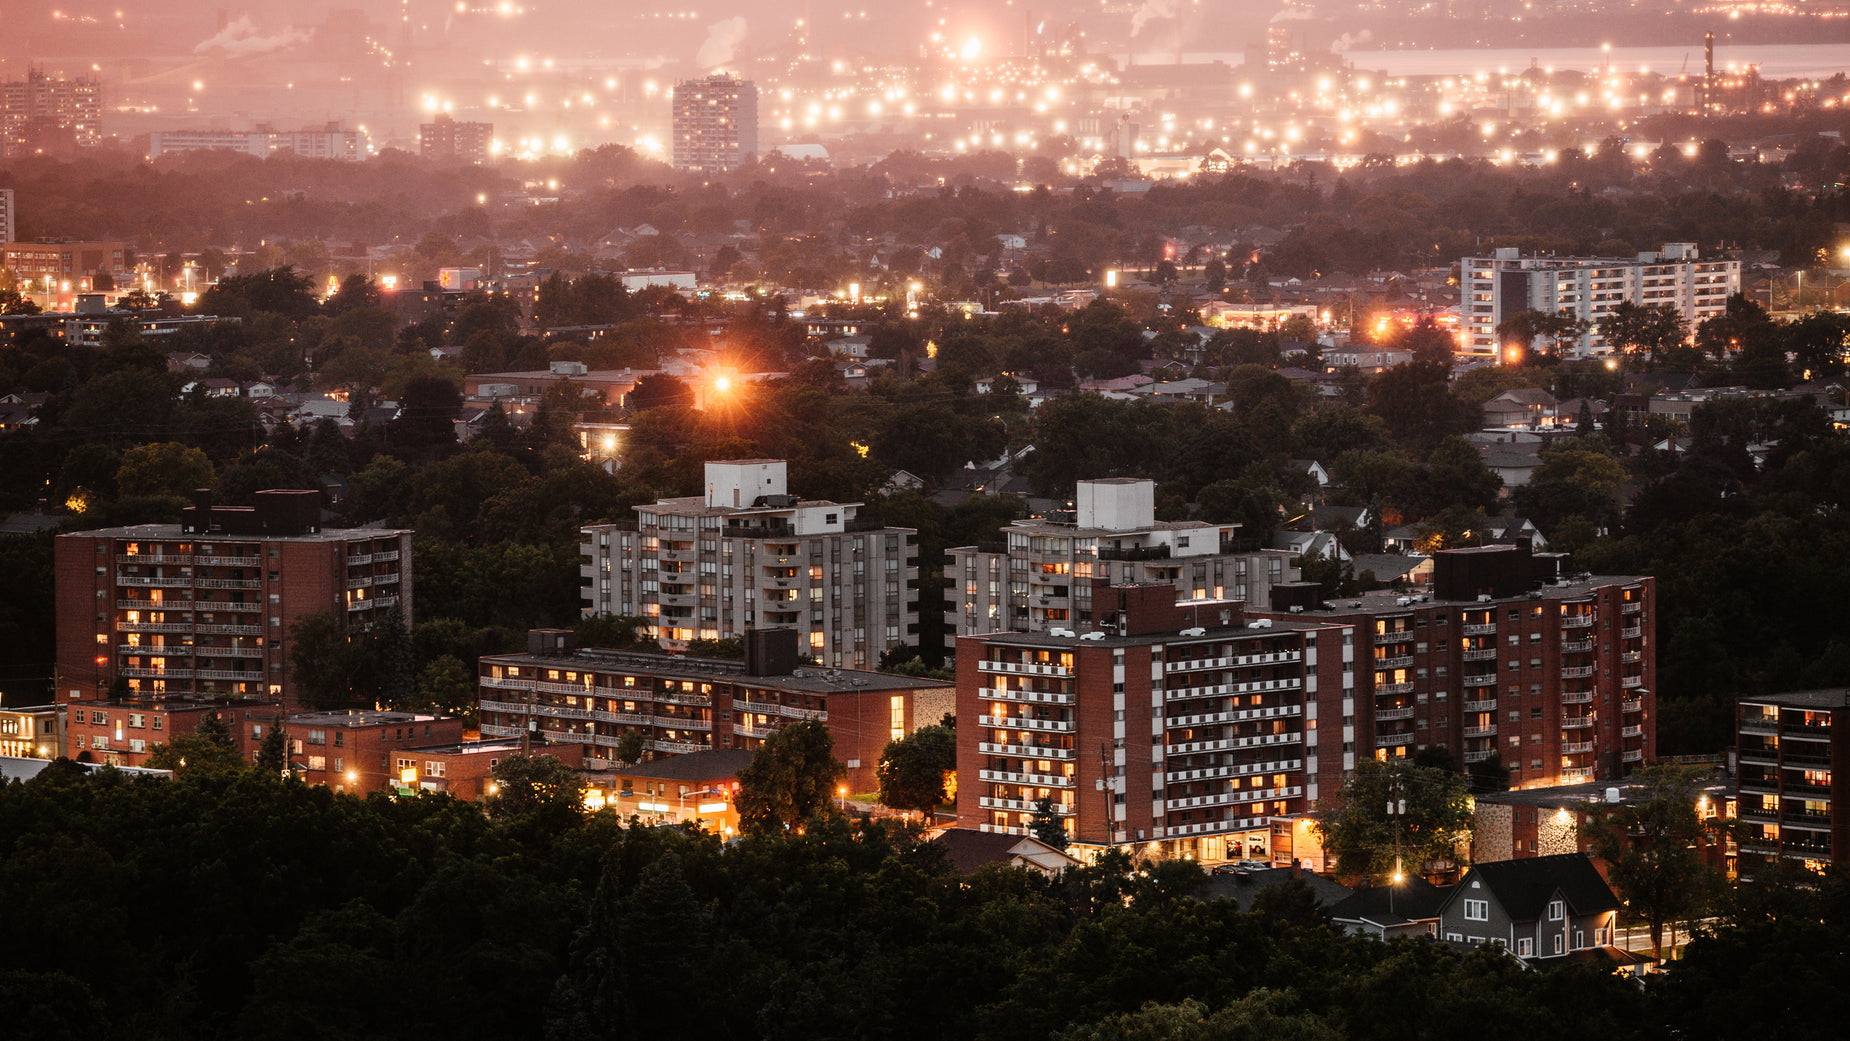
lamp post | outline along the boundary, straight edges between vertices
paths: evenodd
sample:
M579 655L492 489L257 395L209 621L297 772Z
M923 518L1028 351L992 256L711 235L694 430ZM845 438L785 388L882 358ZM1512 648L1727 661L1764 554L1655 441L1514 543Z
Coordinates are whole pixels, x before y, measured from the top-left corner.
M1390 914L1395 913L1395 900L1396 890L1403 880L1403 871L1401 851L1401 831L1404 826L1404 818L1407 812L1407 806L1402 779L1398 774L1390 784L1386 808L1386 812L1391 825L1394 829L1395 849L1395 865L1389 889L1390 903Z
M845 814L847 813L846 799L848 790L846 785L838 785L837 790L837 794L841 811Z

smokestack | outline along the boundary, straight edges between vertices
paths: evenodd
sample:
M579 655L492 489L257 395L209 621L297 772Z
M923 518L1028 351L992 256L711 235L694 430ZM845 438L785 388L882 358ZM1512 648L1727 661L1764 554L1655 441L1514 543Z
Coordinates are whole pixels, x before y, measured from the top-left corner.
M1714 36L1713 31L1705 32L1705 70L1702 94L1703 114L1707 115L1711 109L1715 75L1714 68Z

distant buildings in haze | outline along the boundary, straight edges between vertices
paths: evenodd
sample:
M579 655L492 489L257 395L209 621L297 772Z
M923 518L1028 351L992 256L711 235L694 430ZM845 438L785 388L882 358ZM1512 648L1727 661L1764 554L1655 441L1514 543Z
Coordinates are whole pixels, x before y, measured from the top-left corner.
M483 165L490 157L495 125L490 123L456 120L446 114L439 114L430 122L419 125L420 156L426 161L474 165Z
M681 81L674 87L672 115L672 165L677 169L711 174L736 168L758 153L758 90L754 83L720 74L703 79Z

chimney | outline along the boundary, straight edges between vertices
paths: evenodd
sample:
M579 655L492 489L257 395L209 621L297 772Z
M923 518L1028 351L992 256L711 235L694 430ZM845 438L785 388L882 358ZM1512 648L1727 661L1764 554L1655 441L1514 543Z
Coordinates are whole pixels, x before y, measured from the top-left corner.
M1291 878L1296 879L1301 878L1302 870L1301 859L1294 857L1291 862L1290 866Z

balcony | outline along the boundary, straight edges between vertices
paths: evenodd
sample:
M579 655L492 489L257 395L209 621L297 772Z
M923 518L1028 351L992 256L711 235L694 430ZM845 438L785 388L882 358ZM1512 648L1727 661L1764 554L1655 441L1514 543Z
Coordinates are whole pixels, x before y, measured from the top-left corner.
M197 580L193 583L196 588L209 589L242 590L256 590L262 588L262 582L257 579L225 578L202 579Z
M1411 732L1394 734L1378 735L1375 741L1376 747L1383 748L1403 747L1413 744L1416 736Z
M653 715L652 720L653 725L658 727L682 730L711 730L713 725L710 720L688 717Z
M1391 670L1412 667L1414 663L1414 657L1410 655L1388 657L1378 657L1373 660L1373 667L1378 670Z
M1175 756L1234 750L1278 745L1303 743L1304 735L1301 731L1286 732L1188 742L1168 746L1167 755Z
M1621 604L1620 610L1622 614L1633 614L1640 613L1642 609L1642 601L1626 601Z
M986 742L979 742L979 750L985 754L1011 756L1035 759L1062 760L1072 760L1076 758L1075 749L1050 746L999 744Z
M347 566L361 566L370 565L375 559L374 555L366 553L360 553L358 554L349 554L346 560Z
M979 699L986 700L1030 704L1073 705L1075 695L1063 693L983 687L978 690Z
M1241 694L1299 690L1302 685L1302 680L1294 678L1192 686L1165 690L1165 700L1170 701L1204 697L1216 697Z
M1302 660L1302 652L1297 650L1284 651L1205 658L1173 659L1165 661L1164 672L1168 673L1294 663Z
M192 578L185 576L161 576L157 577L143 576L117 575L114 582L120 586L142 588L191 588L194 583Z
M1283 705L1209 713L1198 713L1167 717L1164 724L1170 728L1199 726L1256 721L1295 717L1302 714L1302 705Z
M1777 749L1761 748L1750 748L1742 747L1737 755L1741 763L1768 766L1777 766L1779 762L1779 754Z
M1464 727L1462 733L1465 738L1494 737L1497 733L1497 725L1489 725Z
M1591 677L1595 670L1593 666L1565 666L1560 671L1561 677L1565 679L1584 678Z
M183 679L193 678L194 670L186 669L124 667L116 670L117 675L129 678Z
M979 716L979 725L986 727L1053 733L1072 733L1076 731L1076 722L1019 716L985 716Z
M1070 678L1072 674L1071 668L1047 663L1030 663L1001 661L985 659L977 661L978 672Z
M1488 759L1497 753L1495 749L1483 749L1481 750L1469 750L1463 753L1463 760L1467 764L1483 761Z
M116 554L115 559L116 563L146 565L187 565L192 563L193 559L191 555L182 554L172 555L126 554Z
M1625 749L1621 755L1621 761L1627 763L1635 763L1642 762L1644 758L1644 754L1642 749Z
M1494 687L1497 682L1497 673L1486 673L1477 675L1467 676L1462 677L1462 685L1468 688L1475 687Z
M1572 716L1564 717L1561 721L1562 729L1581 729L1592 728L1595 719L1589 715Z
M1373 691L1378 695L1401 695L1411 693L1415 685L1409 681L1404 683L1391 683L1377 684Z
M1738 726L1741 733L1758 735L1777 736L1780 732L1777 720L1770 717L1743 717L1739 722Z
M1165 772L1165 783L1180 783L1224 779L1239 776L1262 776L1268 774L1301 770L1303 764L1301 760L1295 759L1256 764L1245 764L1191 769L1185 768Z
M1632 626L1621 629L1619 634L1622 639L1637 639L1642 637L1642 626Z
M1778 810L1760 807L1742 808L1737 810L1737 818L1743 821L1765 823L1779 823L1780 815Z
M1577 614L1575 615L1564 615L1561 619L1561 625L1563 629L1578 628L1590 628L1594 620L1592 614Z
M1640 712L1643 711L1643 703L1642 698L1633 698L1622 700L1621 705L1622 711L1626 713Z
M1414 636L1413 630L1399 630L1373 634L1373 638L1376 645L1392 643L1410 642Z
M978 771L979 780L988 782L1016 784L1034 787L1063 788L1075 788L1075 781L1074 777L983 769Z
M986 809L1009 810L1032 812L1038 810L1039 800L1029 800L998 798L987 796L979 797L979 806ZM1071 816L1075 812L1073 807L1050 799L1052 811L1058 816Z
M652 740L647 743L652 749L673 754L686 754L708 750L709 746L701 743L669 741L665 740Z
M1301 795L1302 789L1299 785L1280 788L1264 789L1244 789L1211 795L1183 797L1164 801L1164 811L1211 807L1292 798Z
M1631 725L1623 727L1621 732L1623 737L1629 738L1642 736L1643 728L1641 725Z
M264 675L260 672L248 672L224 670L197 670L195 674L197 678L204 680L217 680L260 683L264 681Z
M263 627L255 625L213 624L201 624L192 628L198 634L245 636L259 636L263 634Z
M1462 655L1463 661L1484 661L1495 660L1499 652L1494 648L1481 648L1465 650Z
M1594 749L1594 743L1590 741L1564 742L1561 746L1561 755L1573 755L1591 753Z
M1642 687L1644 680L1643 675L1629 675L1621 677L1621 687L1629 689Z
M400 553L397 549L375 553L373 556L374 561L383 563L399 561L400 557Z
M1497 624L1493 623L1482 623L1466 624L1461 627L1461 634L1466 637L1495 635L1497 631Z
M1739 792L1746 793L1773 795L1777 795L1779 790L1776 779L1768 776L1760 776L1742 775L1738 781Z
M262 563L259 556L253 555L249 556L197 556L197 563L210 566L249 567L257 567Z
M1621 653L1619 657L1622 664L1636 664L1642 662L1642 653L1637 651L1628 651Z
M1413 718L1414 710L1412 706L1380 709L1375 712L1375 721L1382 722L1407 719Z
M1563 641L1561 648L1563 654L1591 653L1595 647L1591 640L1581 640L1579 641Z
M171 623L123 622L118 621L115 627L116 632L149 633L166 633L189 634L195 631L195 626L185 623ZM247 627L259 632L258 627Z

